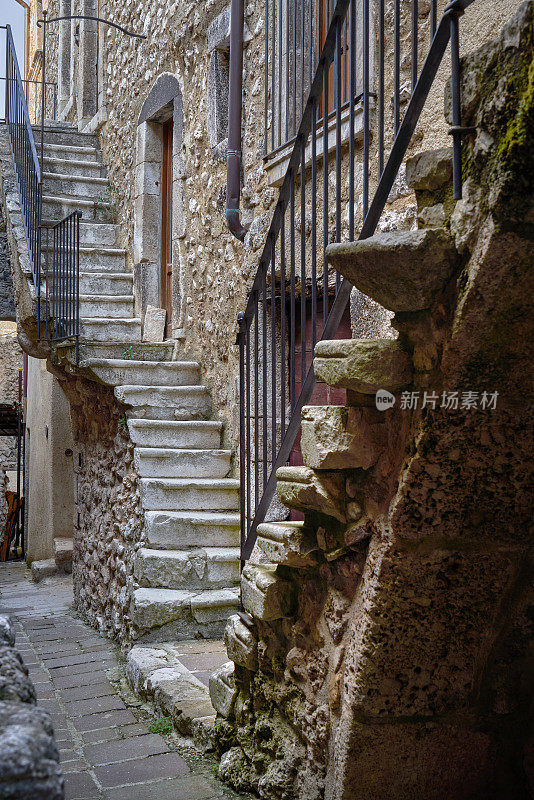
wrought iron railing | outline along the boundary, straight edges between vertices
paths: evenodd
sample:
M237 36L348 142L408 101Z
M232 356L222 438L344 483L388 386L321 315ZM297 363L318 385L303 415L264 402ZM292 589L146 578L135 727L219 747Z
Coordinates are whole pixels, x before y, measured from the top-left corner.
M74 211L53 226L46 226L44 250L46 301L46 317L45 338L51 342L62 341L70 338L75 342L76 354L76 362L78 362L79 354L80 306L79 297L79 258L80 220L82 215L80 211Z
M426 42L420 34L421 22L417 0L393 0L392 15L386 15L385 0L338 0L330 10L327 0L310 0L308 8L317 9L322 3L329 22L320 54L315 57L314 31L322 28L313 22L313 14L297 9L301 23L298 54L290 52L296 40L287 24L300 0L272 0L266 11L266 59L271 58L271 71L266 74L266 150L283 144L282 133L294 136L284 178L245 311L239 315L240 404L241 562L249 558L256 540L256 528L267 516L276 485L276 469L286 464L299 430L301 409L310 400L315 384L312 362L313 349L317 340L334 338L351 294L351 284L329 269L325 253L329 242L369 238L375 231L447 47L451 41L454 191L457 198L461 196L461 142L458 33L459 17L474 0L451 0L437 25L437 3L432 0L426 21ZM296 101L282 91L292 73L283 71L283 64L296 63L298 56L301 65L294 72L293 91L302 90L298 80L317 65L305 91L306 97L298 125L293 132L282 111ZM411 61L409 86L401 84L403 56ZM391 126L386 126L387 97L393 96ZM403 93L410 95L403 115ZM288 33L285 48L283 42L284 22Z
M36 289L38 309L40 294L40 276L41 230L42 167L38 157L29 112L19 68L11 27L6 25L6 71L5 94L5 117L16 175L24 228L26 236L33 282Z

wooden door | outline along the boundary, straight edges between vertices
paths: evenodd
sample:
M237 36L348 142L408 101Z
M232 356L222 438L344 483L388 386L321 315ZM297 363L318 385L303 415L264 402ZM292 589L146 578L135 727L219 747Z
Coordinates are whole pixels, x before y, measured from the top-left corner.
M163 124L162 137L162 154L161 209L161 279L160 284L161 290L160 305L167 311L166 324L166 336L170 333L172 317L172 157L173 123L172 118Z

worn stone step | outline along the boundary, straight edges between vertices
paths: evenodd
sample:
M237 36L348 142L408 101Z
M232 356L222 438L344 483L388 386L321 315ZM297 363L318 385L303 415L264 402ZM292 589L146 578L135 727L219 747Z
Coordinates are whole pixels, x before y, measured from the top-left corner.
M189 361L173 361L165 362L143 361L135 359L123 359L88 359L83 361L83 366L89 369L104 383L115 386L120 384L131 385L164 386L192 386L198 384L200 377L200 367L197 362Z
M342 387L361 394L374 394L381 389L395 391L410 384L412 380L412 360L397 339L351 339L349 340L323 340L317 343L315 349L314 368L316 379L336 388Z
M162 445L173 448L199 449L197 448L214 449L220 447L221 434L223 426L221 422L204 420L192 421L129 419L128 424L131 438L134 443L142 447L158 447Z
M84 295L80 294L80 314L82 318L125 318L129 315L133 315L133 295Z
M58 159L66 161L70 159L76 159L91 163L101 163L101 150L95 146L77 146L61 144L57 143L45 142L44 152L45 154L45 159Z
M45 148L50 145L61 146L92 148L96 149L98 146L98 137L94 134L87 134L78 132L77 128L59 123L49 124L44 127L44 138ZM36 143L39 150L41 139L41 129L40 125L33 125L33 130Z
M44 163L45 175L49 174L58 175L78 175L86 177L102 177L103 169L101 162L95 159L85 159L76 157L75 153L71 154L70 157L64 157L61 153L51 156L45 151Z
M69 196L74 196L87 199L92 198L100 198L104 201L109 201L107 189L108 187L108 182L107 178L98 176L86 176L79 174L60 174L43 171L43 183L44 191L48 195Z
M195 547L201 542L203 546L238 547L240 539L240 517L238 513L197 511L165 511L157 510L145 512L145 537L147 545L151 548L170 549L177 549Z
M240 575L240 548L209 547L190 549L192 550L168 550L141 548L135 555L134 574L141 587L157 587L171 589L218 589L238 584Z
M125 272L125 268L126 250L119 248L100 246L87 246L80 243L79 252L79 258L80 270L87 274L92 273L99 274L106 273L113 274ZM53 250L52 243L52 237L50 237L50 242L48 247L44 241L43 252L51 255Z
M81 211L83 220L90 220L106 222L112 222L112 211L111 204L106 202L101 202L94 199L88 199L63 195L59 196L47 195L43 195L43 219L47 221L55 222L59 221L76 210Z
M129 415L154 419L204 419L211 413L211 398L208 389L204 386L178 386L168 387L156 385L123 385L115 388L114 392L118 400L132 407Z
M56 537L54 540L54 560L59 572L70 573L72 570L73 544L72 538Z
M79 226L80 236L80 244L81 248L89 247L108 248L116 248L119 226L114 223L92 221L91 223L82 219Z
M303 522L297 521L283 521L258 524L258 536L257 543L269 562L295 568L303 568L316 565L318 546L316 536L311 528L306 528Z
M239 481L231 478L216 479L206 478L140 478L140 491L144 510L195 510L214 511L237 510L239 506Z
M82 318L80 321L80 337L87 340L102 341L113 341L117 342L121 341L127 344L138 342L141 338L141 320L137 318L109 319L108 318Z
M227 450L155 448L147 448L135 447L134 452L134 459L137 472L141 477L204 478L224 478L229 474L231 467L231 451Z
M151 361L168 360L173 356L174 342L162 343L147 343L139 342L132 344L119 341L115 342L84 341L80 342L79 353L79 360L85 360L93 358L98 360L105 359L128 359L132 357L139 358L145 361ZM76 354L73 348L59 344L56 349L58 353L72 363L76 363Z
M104 272L89 272L81 271L79 277L79 289L81 294L96 293L106 295L113 295L115 296L133 294L133 277L131 273L125 272L110 273Z
M48 558L50 559L36 560L32 562L30 567L32 580L37 583L41 580L57 574L58 570L55 558Z
M237 609L240 590L236 587L212 590L194 591L154 588L139 588L134 591L131 607L132 622L135 627L135 638L141 642L150 642L173 639L209 638L222 638L227 618Z

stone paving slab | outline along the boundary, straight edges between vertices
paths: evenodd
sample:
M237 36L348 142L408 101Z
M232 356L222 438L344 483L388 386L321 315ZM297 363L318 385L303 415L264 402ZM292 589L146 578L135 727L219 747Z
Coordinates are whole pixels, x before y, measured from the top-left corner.
M38 705L51 713L65 779L65 800L244 800L214 778L210 765L200 753L174 735L160 735L149 730L154 717L139 702L120 690L120 680L124 675L123 659L113 644L83 623L72 609L72 576L54 576L36 584L31 581L23 564L0 565L0 611L8 606L16 623L17 641L36 687ZM178 650L197 679L206 685L211 667L227 660L219 642L178 642Z

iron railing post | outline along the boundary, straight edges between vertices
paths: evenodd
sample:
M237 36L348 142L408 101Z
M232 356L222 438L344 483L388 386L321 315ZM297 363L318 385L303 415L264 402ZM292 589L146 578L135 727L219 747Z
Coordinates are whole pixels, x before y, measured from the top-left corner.
M240 569L242 570L245 562L243 556L244 547L246 539L246 533L245 499L246 485L245 462L246 456L245 449L246 445L245 438L245 434L246 420L244 419L245 409L245 355L246 323L245 314L241 311L238 315L239 368L240 382L239 380L240 402L240 431L239 435L240 439Z
M451 132L453 140L453 197L457 200L462 198L462 178L461 115L460 80L459 22L459 12L453 10L450 14L450 39L451 61L451 75L452 127Z

